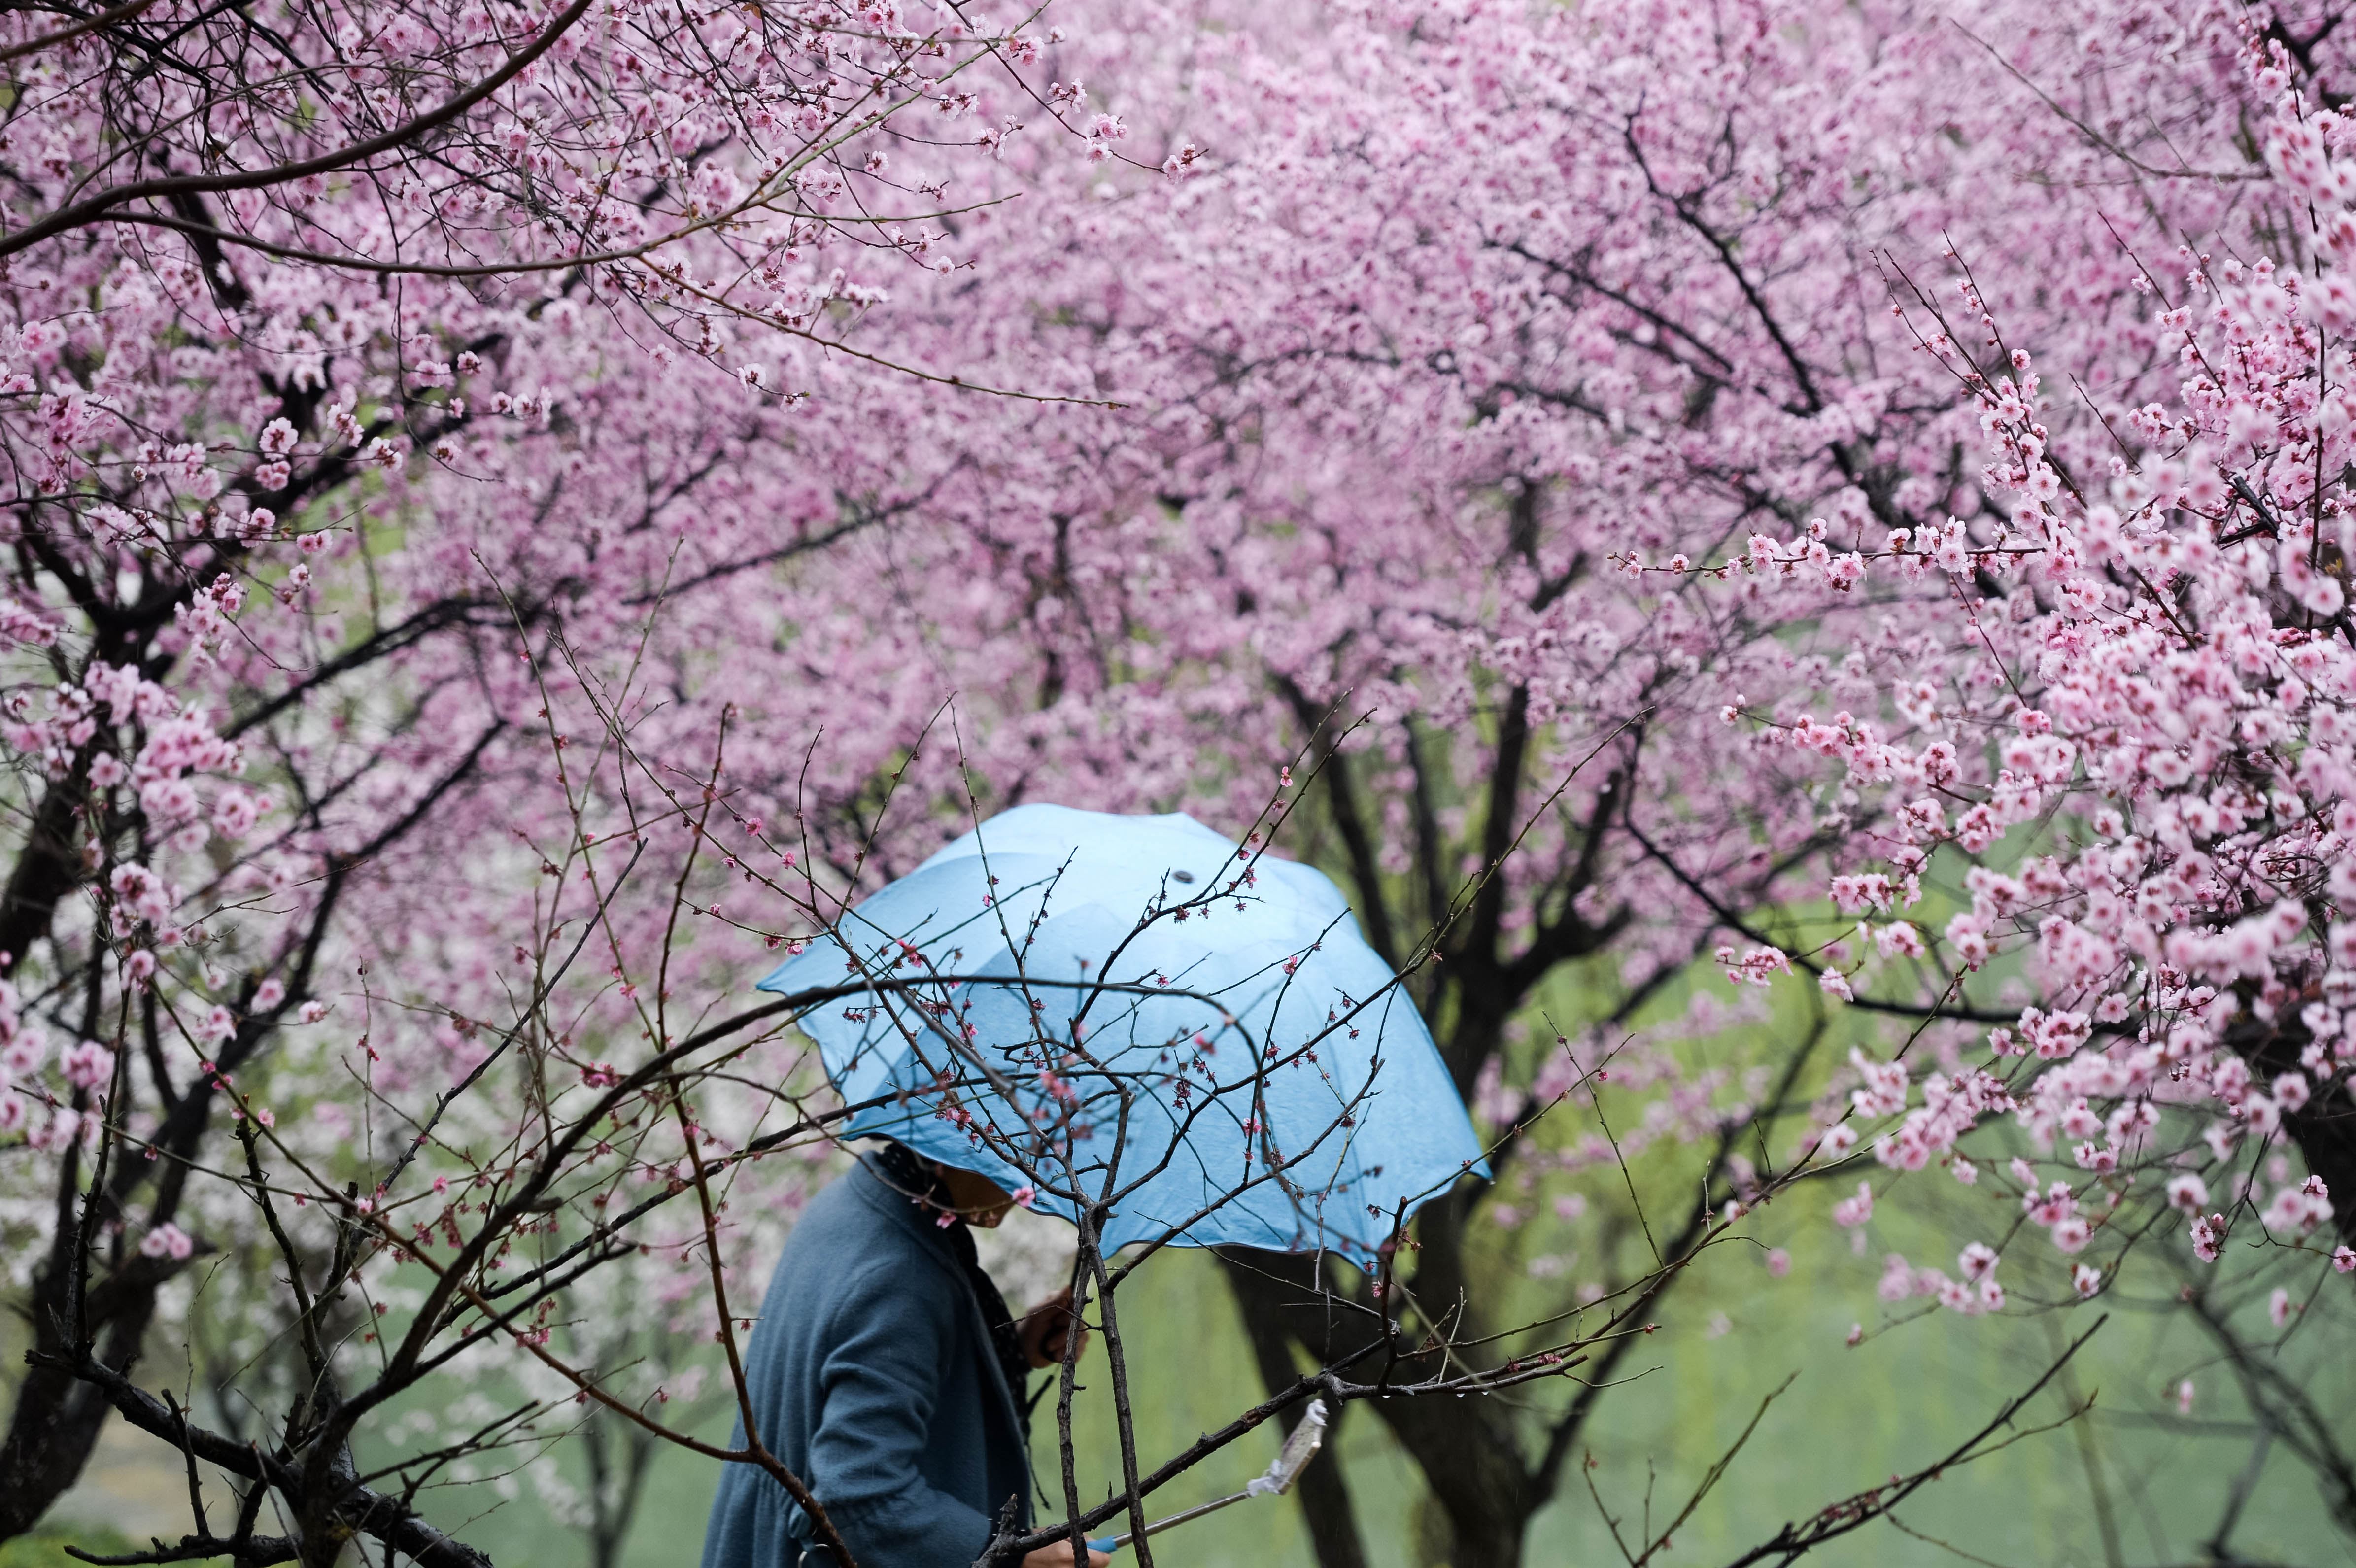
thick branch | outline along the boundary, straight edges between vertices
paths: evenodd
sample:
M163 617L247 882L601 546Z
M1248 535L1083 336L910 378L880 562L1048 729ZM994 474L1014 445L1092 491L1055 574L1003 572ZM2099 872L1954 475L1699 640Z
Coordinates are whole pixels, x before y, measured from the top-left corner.
M551 21L532 42L510 56L497 71L441 106L366 141L309 158L265 168L215 175L166 177L134 181L102 190L0 240L0 258L15 254L59 233L105 218L112 209L131 202L181 195L262 188L340 170L402 147L430 132L452 123L486 100L547 52L558 38L585 16L594 0L575 0L567 9Z

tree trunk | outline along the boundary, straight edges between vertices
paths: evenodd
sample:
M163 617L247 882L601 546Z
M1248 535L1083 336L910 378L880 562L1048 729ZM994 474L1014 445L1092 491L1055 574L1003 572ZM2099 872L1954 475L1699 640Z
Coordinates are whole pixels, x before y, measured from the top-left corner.
M584 1426L585 1457L589 1470L592 1516L588 1528L592 1568L619 1568L624 1544L643 1494L644 1482L658 1440L637 1424L622 1421L601 1410L592 1414Z
M1429 1568L1506 1568L1520 1562L1527 1524L1527 1516L1463 1516L1439 1498L1440 1529L1423 1543L1425 1563Z
M51 1366L35 1366L26 1374L6 1440L0 1446L0 1542L30 1530L55 1501L74 1484L92 1450L110 1407L92 1389L78 1383L70 1373ZM53 1348L53 1335L39 1335L41 1348Z
M5 1440L0 1443L0 1541L28 1530L80 1477L112 1406L102 1391L55 1364L34 1364L19 1386ZM184 1268L187 1262L125 1251L118 1240L109 1248L92 1247L82 1305L84 1343L96 1343L100 1361L127 1375L154 1321L159 1286ZM81 1187L80 1160L70 1155L61 1163L57 1197L57 1222L50 1251L34 1273L30 1305L35 1352L70 1359L75 1263L88 1198ZM153 1136L171 1157L155 1166L136 1161L117 1161L91 1217L101 1229L126 1212L132 1194L153 1176L157 1191L146 1222L156 1225L176 1216L191 1161L209 1119L209 1091L195 1087Z
M1330 1411L1327 1441L1318 1458L1302 1474L1293 1491L1301 1508L1320 1568L1367 1568L1367 1558L1336 1442L1344 1410ZM1242 1314L1258 1370L1271 1396L1292 1385L1299 1375L1292 1354L1290 1338L1269 1314L1254 1314L1248 1309ZM1250 1278L1233 1259L1222 1258L1240 1306Z
M75 774L48 788L27 829L17 859L0 895L0 972L14 972L32 946L48 935L56 906L78 883L83 875L79 849L74 841L75 808L87 789L78 767Z
M2333 1223L2341 1241L2356 1246L2356 1104L2345 1079L2337 1079L2318 1090L2301 1109L2285 1112L2282 1128L2297 1146L2308 1172L2325 1181L2334 1210ZM2313 1036L2296 1014L2287 1014L2271 1025L2247 1014L2227 1031L2226 1043L2249 1064L2255 1087L2270 1093L2274 1078L2300 1069L2299 1059Z
M1446 1560L1456 1568L1510 1568L1517 1563L1528 1519L1546 1499L1526 1468L1510 1411L1483 1397L1375 1400L1373 1408L1417 1465L1446 1521ZM1315 1298L1313 1258L1235 1249L1221 1251L1228 1280L1257 1349L1264 1338L1280 1342L1288 1336L1322 1361L1363 1345L1376 1330L1362 1316L1339 1315ZM1402 1379L1426 1377L1438 1369L1436 1359L1402 1359L1396 1374ZM1435 1241L1428 1237L1419 1256L1419 1273L1430 1272ZM1286 1357L1284 1378L1292 1377Z
M0 1445L0 1542L28 1530L79 1478L112 1407L99 1390L55 1364L31 1364L19 1388L6 1438ZM88 1292L86 1333L105 1332L99 1359L118 1371L129 1371L154 1316L158 1284L177 1269L166 1261L134 1256L123 1268ZM35 1351L59 1356L70 1353L70 1303L68 1294L74 1245L71 1228L65 1228L35 1277L32 1305Z

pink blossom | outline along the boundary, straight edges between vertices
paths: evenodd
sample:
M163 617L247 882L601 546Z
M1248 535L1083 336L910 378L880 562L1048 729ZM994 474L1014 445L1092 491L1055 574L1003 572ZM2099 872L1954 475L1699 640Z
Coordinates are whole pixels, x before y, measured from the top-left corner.
M64 1051L59 1064L68 1081L80 1088L95 1089L107 1084L112 1078L115 1058L112 1051L96 1042L85 1041Z
M1858 1141L1858 1134L1847 1122L1841 1122L1825 1130L1808 1142L1807 1145L1829 1159L1837 1159L1848 1153Z
M138 919L159 925L168 918L177 897L149 867L131 863L116 866L110 876L110 887L117 901Z
M149 1258L169 1258L174 1261L183 1261L193 1255L194 1240L176 1224L168 1221L150 1230L142 1239L139 1251Z
M0 1045L0 1075L20 1079L29 1078L39 1070L48 1055L48 1037L37 1028L22 1027L4 1045Z
M2262 1222L2271 1233L2286 1236L2302 1236L2312 1233L2319 1226L2329 1220L2334 1213L2332 1203L2320 1192L2321 1183L2311 1177L2312 1188L2286 1187L2277 1190L2261 1216Z
M2190 1224L2190 1238L2196 1256L2204 1262L2216 1262L2219 1256L2223 1238L2222 1216L2214 1214L2205 1217L2196 1216Z

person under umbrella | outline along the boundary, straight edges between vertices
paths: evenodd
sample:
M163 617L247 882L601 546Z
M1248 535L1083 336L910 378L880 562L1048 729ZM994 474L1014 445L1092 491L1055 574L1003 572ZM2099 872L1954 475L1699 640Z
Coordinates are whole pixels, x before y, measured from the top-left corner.
M1061 1363L1075 1323L1066 1288L1017 1321L978 1259L970 1227L996 1228L1015 1199L984 1176L918 1155L899 1143L884 1142L813 1199L787 1240L747 1349L746 1387L764 1445L808 1485L860 1568L968 1568L981 1555L1011 1502L1018 1527L1030 1524L1027 1425L1021 1398L1030 1370ZM785 1487L752 1465L725 1467L705 1539L701 1568L820 1568L833 1560ZM1061 1541L1029 1553L1023 1568L1073 1568L1073 1547ZM1091 1549L1087 1568L1107 1568L1108 1554ZM741 1420L732 1443L745 1443Z
M1415 1209L1465 1175L1488 1176L1469 1117L1425 1025L1328 878L1309 866L1263 856L1181 814L1124 817L1034 802L994 816L862 903L759 983L759 990L813 999L794 1022L819 1045L831 1087L851 1111L838 1134L886 1139L886 1150L823 1193L794 1230L754 1337L751 1402L768 1449L804 1477L862 1568L967 1568L987 1550L1001 1509L1027 1530L1027 1469L1015 1397L1027 1368L1061 1360L1069 1293L1016 1325L974 1260L968 1223L995 1223L1022 1192L1034 1209L1076 1221L1083 1197L1094 1207L1086 1244L1100 1258L1135 1243L1323 1252L1371 1270ZM794 1562L814 1532L782 1487L744 1465L723 1482L703 1568L769 1568ZM1026 1568L1073 1568L1073 1545L1059 1540L1025 1558Z
M860 903L756 984L776 996L830 996L796 1014L796 1026L819 1045L831 1086L852 1112L836 1130L842 1138L883 1137L1028 1196L1030 1208L1076 1223L1081 1195L1107 1205L1095 1244L1105 1256L1135 1243L1329 1253L1372 1270L1405 1219L1462 1176L1487 1176L1483 1152L1446 1063L1393 968L1368 944L1339 888L1314 868L1228 839L1181 813L1133 817L1032 802L995 815Z

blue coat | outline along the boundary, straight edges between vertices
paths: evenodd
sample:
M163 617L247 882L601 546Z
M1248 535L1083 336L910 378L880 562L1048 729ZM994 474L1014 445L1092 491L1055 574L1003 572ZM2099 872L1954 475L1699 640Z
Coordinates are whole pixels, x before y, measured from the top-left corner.
M862 1164L818 1195L789 1234L747 1349L745 1369L753 1411L767 1449L811 1488L861 1568L970 1568L992 1534L1000 1509L1014 1498L1019 1523L1029 1522L1027 1438L971 1286L935 1222ZM794 1568L811 1530L785 1487L751 1464L726 1465L705 1537L701 1568ZM740 1421L733 1445L745 1441Z

